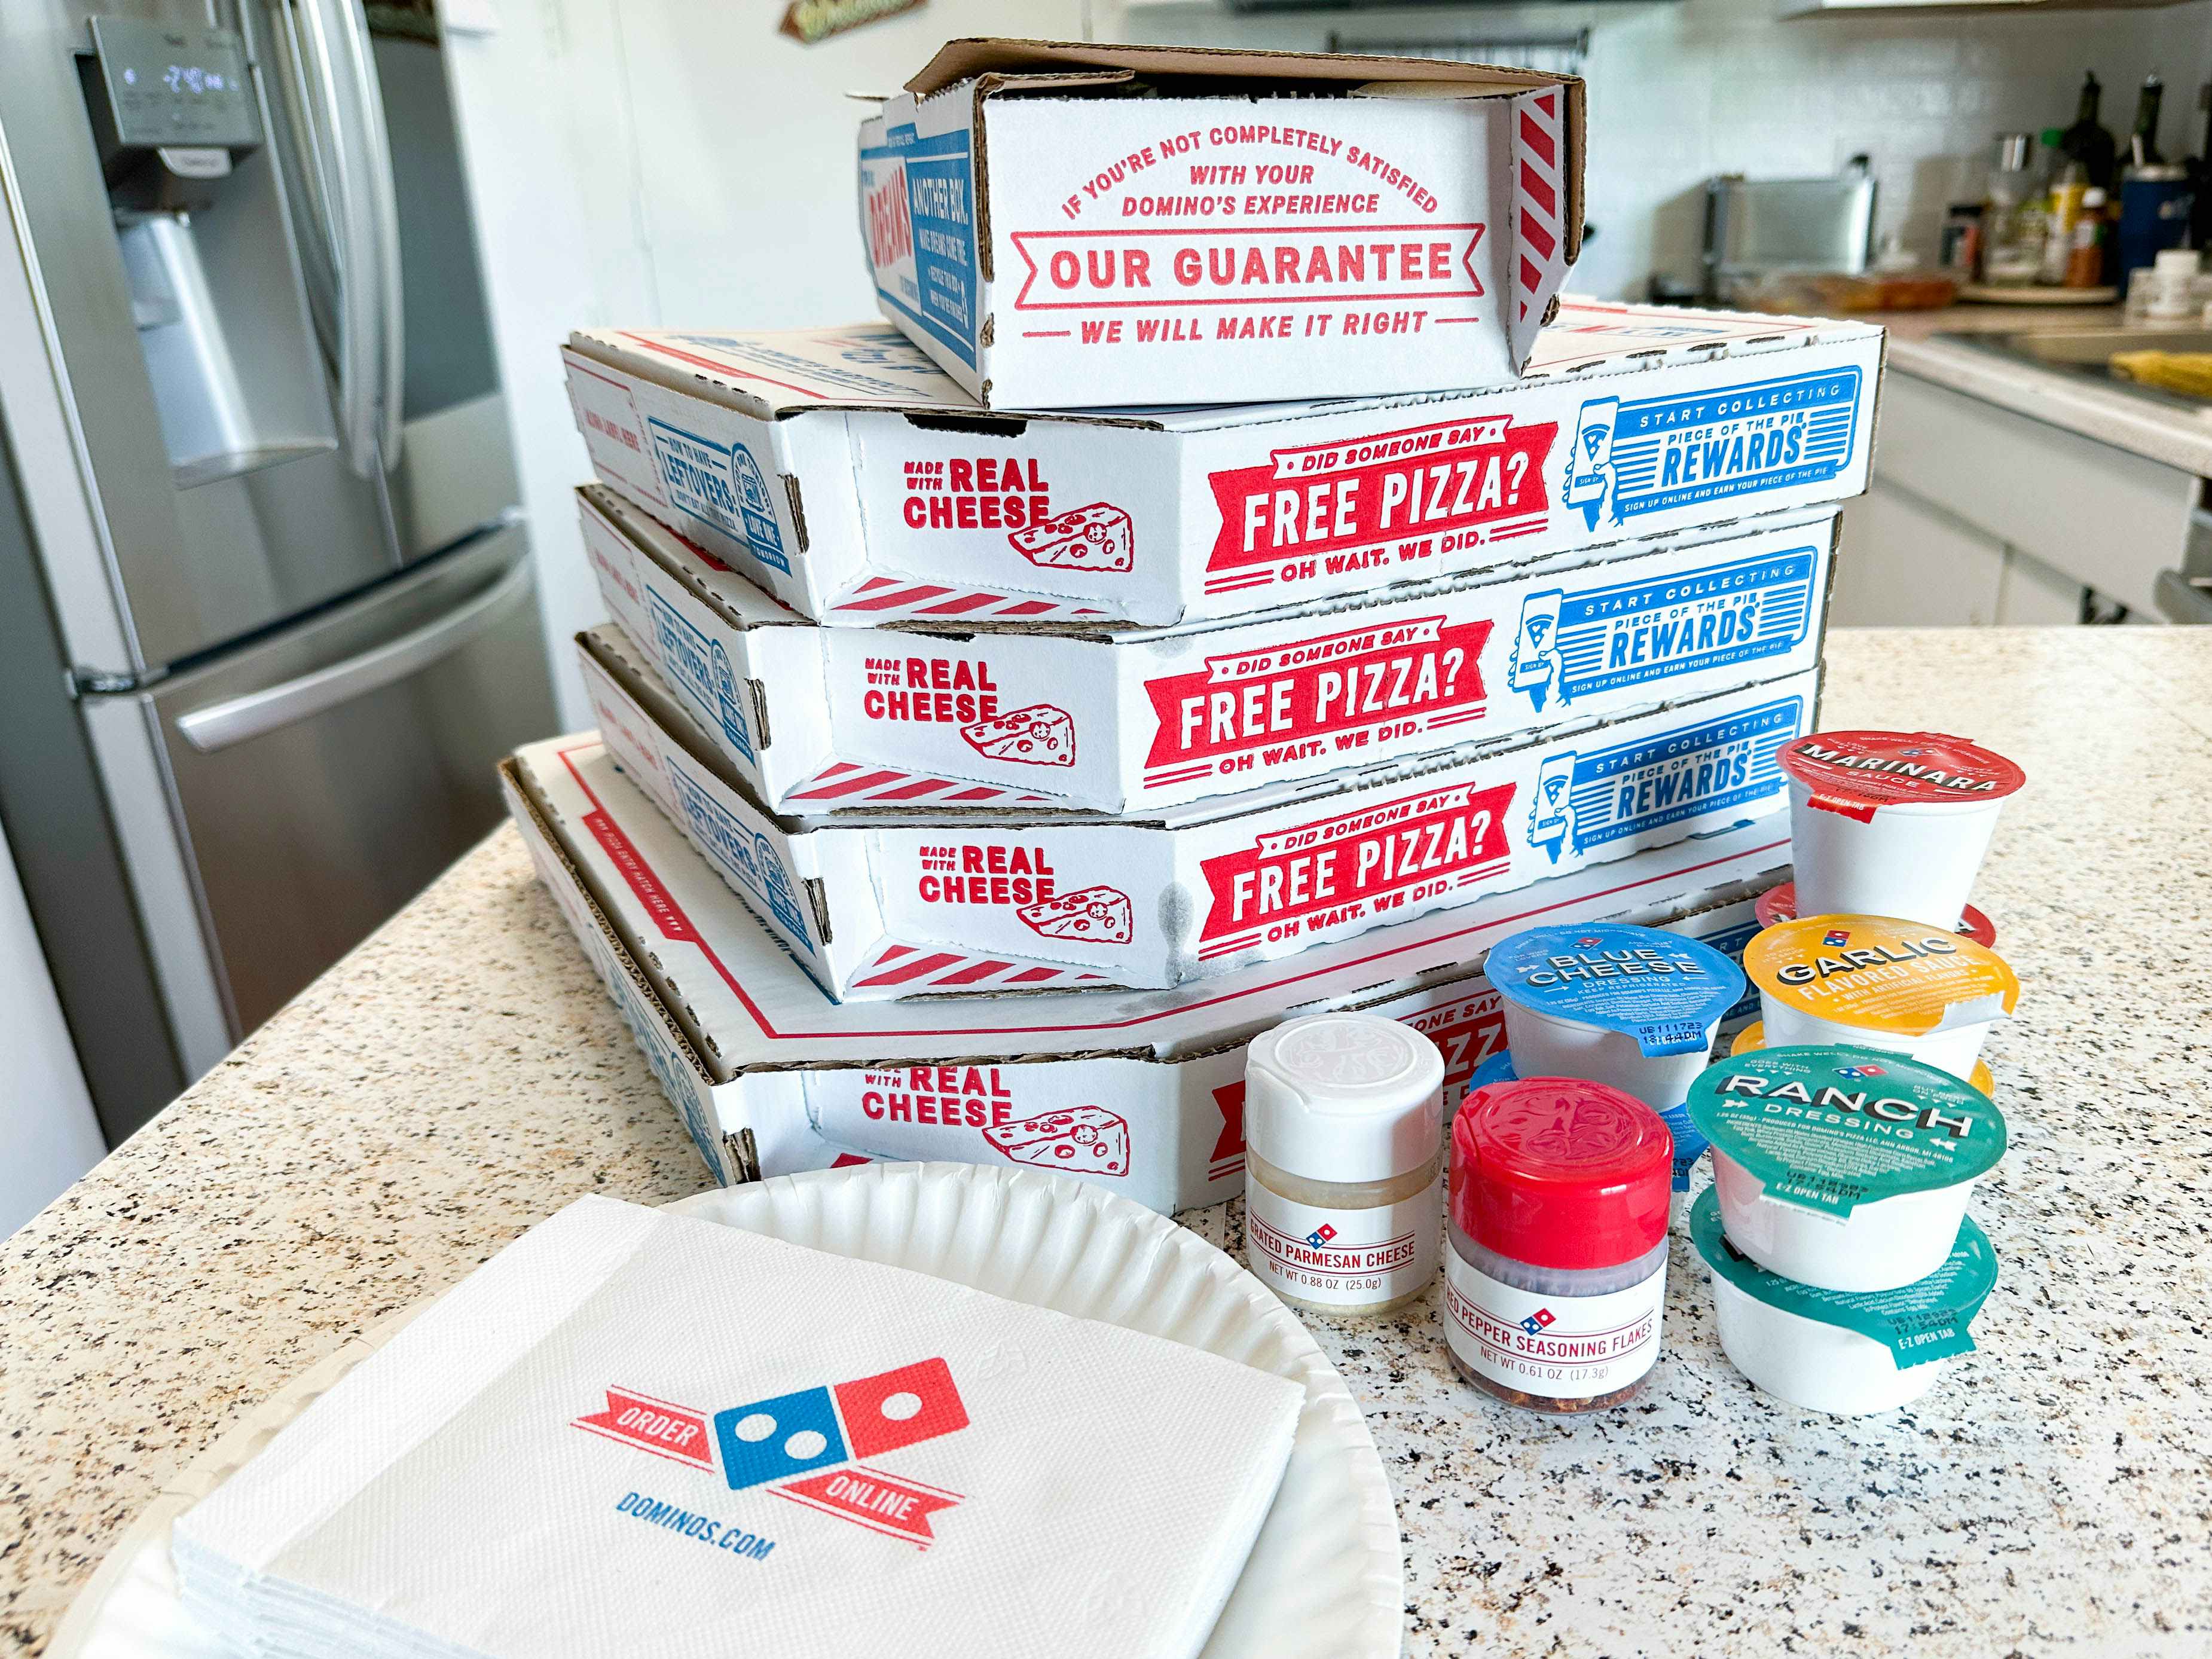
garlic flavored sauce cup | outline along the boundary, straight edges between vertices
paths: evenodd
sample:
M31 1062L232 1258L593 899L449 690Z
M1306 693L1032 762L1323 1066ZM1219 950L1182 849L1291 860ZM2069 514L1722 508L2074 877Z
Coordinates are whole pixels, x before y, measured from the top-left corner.
M1799 914L1796 900L1796 887L1795 882L1784 882L1759 895L1754 904L1755 920L1761 929L1796 919ZM1971 904L1965 907L1953 931L1984 946L1994 948L1997 938L1994 924L1983 911Z
M1964 739L1933 732L1841 731L1813 733L1784 746L1778 757L1790 780L1793 863L1800 914L1855 913L1896 916L1952 928L1962 915L2006 799L2022 787L2026 777L2016 763Z
M1602 923L1539 927L1511 935L1493 946L1485 961L1484 974L1500 997L1512 1066L1519 1077L1579 1079L1620 1089L1663 1115L1676 1108L1710 1058L1721 1019L1743 995L1747 980L1738 965L1709 945L1654 927Z
M1764 1022L1755 1021L1734 1035L1729 1049L1730 1055L1740 1055L1765 1048ZM1995 1100L1995 1081L1993 1073L1986 1062L1978 1060L1967 1081L1974 1087Z
M1717 1062L1697 1079L1686 1103L1689 1117L1710 1144L1720 1215L1730 1244L1768 1272L1820 1289L1859 1293L1893 1290L1934 1273L1954 1245L1974 1183L2002 1158L2008 1141L2004 1117L1985 1094L1934 1067L1863 1049L1803 1047L1762 1049Z
M1889 915L1822 915L1799 918L1761 930L1744 947L1743 969L1759 995L1765 1042L1771 1047L1844 1044L1905 1055L1970 1079L1990 1027L2010 1014L2018 1002L2019 981L2003 959L1983 945L1933 926Z
M1738 1249L1725 1232L1717 1190L1709 1188L1691 1208L1691 1242L1711 1271L1717 1336L1730 1361L1756 1388L1792 1404L1838 1415L1856 1416L1896 1409L1923 1397L1948 1370L1951 1358L1974 1347L1970 1328L1996 1281L1996 1259L1986 1236L1971 1218L1962 1223L1946 1256L1930 1274L1897 1289L1875 1294L1820 1290L1767 1272Z

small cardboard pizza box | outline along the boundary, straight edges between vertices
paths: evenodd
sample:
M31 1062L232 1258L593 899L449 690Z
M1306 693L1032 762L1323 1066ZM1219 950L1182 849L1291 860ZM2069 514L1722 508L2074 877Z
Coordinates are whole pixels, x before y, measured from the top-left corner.
M1243 1045L1293 1012L1361 1007L1409 1021L1435 1039L1446 1057L1449 1095L1504 1041L1498 1000L1479 972L1489 945L1525 926L1612 918L1650 922L1724 945L1754 927L1753 898L1787 875L1787 828L1778 817L1643 854L1174 990L1054 992L839 1004L827 996L587 732L528 746L501 768L507 805L539 872L623 1012L715 1179L725 1183L873 1158L1030 1164L1062 1171L1165 1212L1218 1201L1242 1190Z
M1068 807L1126 815L1234 795L1262 786L1504 738L1565 720L1612 716L1783 676L1819 662L1838 516L1832 509L1689 537L1592 564L1384 589L1375 601L1176 629L920 624L866 631L811 626L604 485L579 491L584 543L612 616L632 646L685 707L763 804L779 812L817 813L866 805Z
M1565 301L1526 374L1422 397L1066 413L984 411L887 324L775 332L578 330L564 349L572 409L597 476L795 611L842 627L907 619L961 624L1065 622L1164 627L1350 596L1373 597L1389 584L1487 572L1836 501L1865 488L1884 335L1869 324Z

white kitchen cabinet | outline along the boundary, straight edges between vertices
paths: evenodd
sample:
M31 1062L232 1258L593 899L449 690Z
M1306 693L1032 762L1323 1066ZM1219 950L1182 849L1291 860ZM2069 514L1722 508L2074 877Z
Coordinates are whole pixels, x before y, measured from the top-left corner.
M1995 620L2004 625L2063 625L2081 623L2083 585L2023 551L2014 549L2008 551Z
M1911 492L1884 480L1878 472L1867 494L1845 506L1830 615L1837 626L1986 626L1999 621L2006 557L2005 544Z
M1892 367L1884 375L1874 461L1875 490L1901 492L1925 507L1938 510L1979 538L2028 557L2053 574L2031 571L2021 580L2045 589L2045 607L2060 587L2054 575L2145 614L2155 614L2154 586L2160 570L2181 565L2191 511L2203 483L2191 473L2011 410ZM1984 560L1977 562L1970 583L1978 592ZM1905 622L1917 617L1871 616L1866 620Z

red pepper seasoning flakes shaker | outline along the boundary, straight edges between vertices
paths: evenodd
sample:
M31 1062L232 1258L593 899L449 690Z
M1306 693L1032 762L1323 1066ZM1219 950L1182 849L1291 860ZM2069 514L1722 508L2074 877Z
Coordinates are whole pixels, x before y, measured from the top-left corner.
M1575 1079L1535 1079L1490 1085L1470 1095L1452 1124L1444 1304L1446 1339L1455 1370L1476 1387L1508 1403L1559 1414L1622 1404L1636 1393L1658 1356L1665 1281L1672 1139L1665 1122L1647 1105L1619 1090Z

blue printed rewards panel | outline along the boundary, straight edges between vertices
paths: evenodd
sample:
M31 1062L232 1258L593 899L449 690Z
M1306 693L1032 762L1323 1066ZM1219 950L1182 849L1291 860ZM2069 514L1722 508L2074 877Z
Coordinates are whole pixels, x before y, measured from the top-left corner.
M1784 655L1805 638L1814 609L1814 584L1821 562L1818 548L1808 547L1638 582L1613 584L1560 594L1555 633L1562 700Z
M1612 514L1614 523L1672 508L1835 480L1851 465L1864 376L1857 368L1847 367L1815 374L1760 380L1679 397L1621 402L1613 415L1610 459L1614 476Z
M1547 769L1563 763L1571 769L1567 781L1570 818L1565 832L1575 851L1599 847L1690 819L1780 797L1787 783L1778 758L1779 749L1802 733L1807 711L1804 698L1790 695L1721 718L1663 732L1619 745L1547 759Z

